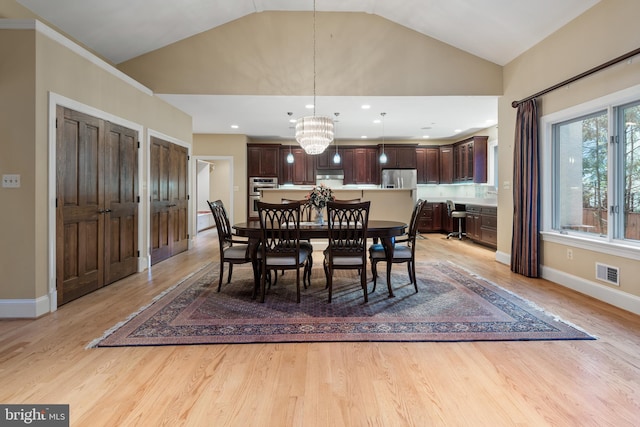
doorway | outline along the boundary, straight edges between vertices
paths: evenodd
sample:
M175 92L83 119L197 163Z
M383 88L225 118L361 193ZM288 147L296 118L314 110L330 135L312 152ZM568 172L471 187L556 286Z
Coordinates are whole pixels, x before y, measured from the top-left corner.
M195 215L196 233L199 233L215 226L207 201L221 200L223 203L231 221L233 222L234 201L233 192L234 187L233 182L233 157L213 156L194 156L194 181L196 185Z

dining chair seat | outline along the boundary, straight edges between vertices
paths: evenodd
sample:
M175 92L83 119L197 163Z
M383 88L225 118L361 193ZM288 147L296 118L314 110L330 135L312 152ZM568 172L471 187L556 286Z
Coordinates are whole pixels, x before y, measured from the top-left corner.
M308 257L309 257L310 253L307 249L303 249L302 244L300 244L300 249L297 260L295 256L275 257L272 256L267 258L266 264L268 268L273 269L277 269L281 266L296 266L305 262Z
M248 245L244 244L235 244L234 246L228 247L223 250L224 259L231 260L246 260L247 256Z
M404 245L396 245L394 248L393 260L399 262L405 260L410 260L412 257L412 249ZM382 244L374 244L369 248L370 254L370 258L374 261L386 261L386 253Z

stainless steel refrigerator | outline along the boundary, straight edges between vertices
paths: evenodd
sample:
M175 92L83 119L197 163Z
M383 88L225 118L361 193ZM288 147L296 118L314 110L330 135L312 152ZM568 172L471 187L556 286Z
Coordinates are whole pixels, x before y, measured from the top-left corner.
M382 172L382 188L417 188L417 169L384 169Z

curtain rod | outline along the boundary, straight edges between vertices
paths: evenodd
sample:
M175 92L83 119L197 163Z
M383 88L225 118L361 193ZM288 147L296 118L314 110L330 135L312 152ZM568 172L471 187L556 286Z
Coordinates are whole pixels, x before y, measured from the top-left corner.
M534 94L521 100L512 102L512 107L517 108L522 103L538 97L574 82L623 61L640 54L640 48L639 48L625 54L593 68L550 87Z

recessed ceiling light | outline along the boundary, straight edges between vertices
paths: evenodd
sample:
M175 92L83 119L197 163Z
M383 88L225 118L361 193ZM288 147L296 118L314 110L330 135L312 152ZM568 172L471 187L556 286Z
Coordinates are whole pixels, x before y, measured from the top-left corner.
M423 135L423 139L428 139L431 137L428 135Z
M378 124L382 122L381 121L380 119L377 119L373 121L374 124Z
M305 105L305 108L309 109L313 109L314 107L314 105L312 104L309 104Z
M365 135L361 136L361 139L365 139L369 138Z
M455 133L459 133L463 130L459 129L455 129L454 131Z
M236 129L240 128L239 127L238 125L231 125L231 128Z
M366 104L365 104L360 107L363 109L370 109L371 107L370 105Z
M295 123L298 121L295 119L290 119L289 122L291 123Z

